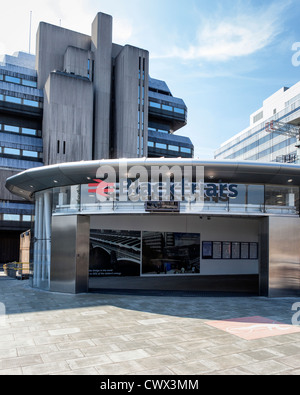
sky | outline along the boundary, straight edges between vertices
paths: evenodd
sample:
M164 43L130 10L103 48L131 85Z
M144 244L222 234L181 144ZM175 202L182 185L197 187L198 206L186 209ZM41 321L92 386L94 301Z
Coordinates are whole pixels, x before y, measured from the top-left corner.
M264 100L284 86L289 87L300 81L300 0L154 0L148 1L132 0L15 0L2 5L0 17L0 54L12 54L18 51L23 51L35 54L35 41L39 22L43 21L86 34L91 34L91 24L98 11L113 15L113 41L118 44L128 44L147 49L150 54L150 77L166 81L173 95L184 100L188 108L188 124L176 133L190 137L195 147L195 157L204 160L213 159L215 150L225 141L249 126L249 115L261 107Z

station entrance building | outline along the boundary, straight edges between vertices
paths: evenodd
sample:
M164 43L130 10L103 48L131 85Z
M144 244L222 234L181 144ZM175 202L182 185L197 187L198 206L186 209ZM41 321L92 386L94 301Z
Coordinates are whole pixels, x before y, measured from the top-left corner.
M258 295L271 297L300 295L300 229L299 206L300 166L275 163L220 161L202 161L191 159L141 159L107 160L59 164L25 171L8 179L6 185L10 192L35 203L35 220L33 228L31 278L33 287L64 293L85 293L92 289L102 290L161 291L217 291L225 283L227 292L252 291Z

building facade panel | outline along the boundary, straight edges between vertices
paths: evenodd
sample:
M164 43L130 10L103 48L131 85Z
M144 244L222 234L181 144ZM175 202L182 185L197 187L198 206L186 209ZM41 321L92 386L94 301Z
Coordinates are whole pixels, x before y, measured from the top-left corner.
M246 284L252 283L251 290L254 294L273 297L279 294L286 296L299 295L300 289L298 285L300 266L298 246L300 171L297 165L245 162L206 162L178 159L129 159L125 166L124 160L93 161L58 165L24 172L10 178L6 185L11 192L35 202L36 222L32 278L34 286L51 289L51 281L55 278L55 291L76 293L76 283L81 286L115 289L182 291L203 291L203 278L209 278L205 284L207 290L220 276L230 282L240 277L245 291L250 292ZM63 222L73 221L81 234L80 222L82 215L89 223L88 239L78 241L75 234L68 247L70 264L73 269L83 264L82 269L86 274L77 279L76 270L71 271L62 263L56 267L57 258L53 266L50 250L58 251L68 229L62 226ZM100 177L107 181L106 175L111 172L114 177L114 182L105 193L93 180ZM77 246L86 252L89 247L89 257L79 264L80 254L71 254L70 249L77 252ZM73 284L71 289L66 284L67 278ZM84 271L89 260L89 272ZM55 274L49 277L50 270L55 270ZM239 292L234 286L230 292ZM156 177L157 173L161 174L162 180Z
M10 175L6 170L18 172L28 169L66 162L96 160L114 158L129 158L153 156L176 157L193 157L193 146L190 140L173 134L187 123L187 109L182 99L174 97L166 83L149 77L149 51L127 45L123 46L112 43L112 17L99 12L91 24L91 34L87 35L43 22L39 24L36 39L36 56L20 52L12 56L6 55L0 57L0 166L3 170L2 185L5 177ZM0 203L6 202L0 214L0 222L15 229L19 227L24 231L34 225L29 222L35 218L19 207L12 207L18 198L4 192ZM149 104L149 95L161 106L159 111ZM163 129L165 136L159 136ZM148 134L148 130L152 137L150 141Z

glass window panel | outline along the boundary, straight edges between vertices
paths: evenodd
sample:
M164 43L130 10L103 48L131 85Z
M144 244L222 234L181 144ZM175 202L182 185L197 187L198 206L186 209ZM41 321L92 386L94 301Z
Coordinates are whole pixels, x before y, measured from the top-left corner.
M2 94L0 94L0 100L4 101L3 100L4 98Z
M166 105L162 105L162 109L165 110L173 112L171 111L173 111L173 107Z
M165 149L167 149L167 145L162 143L156 143L156 148Z
M4 130L9 132L18 133L19 133L19 127L8 125L4 125Z
M174 107L174 112L181 114L185 114L185 110L183 109L178 108Z
M248 199L248 204L257 205L264 205L264 186L262 185L248 185L248 196L247 201Z
M169 150L175 151L179 151L179 147L177 146L170 145L168 146Z
M167 134L170 132L168 130L158 129L157 131L161 133Z
M148 146L150 147L154 147L154 142L150 141L148 141Z
M37 131L33 129L27 128L22 128L22 134L32 135L36 135L37 133Z
M21 98L14 97L10 96L6 96L6 101L9 102L14 103L21 104Z
M6 154L15 155L20 155L20 149L17 149L4 147L3 151L5 155Z
M186 153L191 153L191 149L189 148L182 147L181 146L180 151Z
M150 107L157 108L161 108L161 107L160 103L158 103L150 101L149 103Z
M246 205L246 185L239 184L237 188L237 192L238 192L236 197L230 197L230 205L235 204L242 205ZM230 191L229 192L230 194Z
M22 85L36 88L37 87L37 83L36 81L26 80L23 79L22 81Z
M177 233L167 232L143 232L142 243L142 253L143 257L142 266L142 274L160 275L169 274L167 275L194 274L200 273L200 235L198 234Z
M22 218L23 222L31 222L31 216L29 215L23 215Z
M96 229L91 229L90 231L91 249L89 267L89 273L90 277L105 276L121 278L120 279L122 283L122 278L140 276L141 270L141 232L139 231L114 230ZM126 278L123 284L126 288ZM130 250L130 254L129 256L128 250ZM124 248L124 245L129 248Z
M20 221L20 215L16 214L3 214L3 220L6 221Z
M267 185L265 195L266 195L265 200L266 207L267 206L277 206L290 207L294 207L298 205L299 197L299 189L294 187L282 186L273 186Z
M24 99L23 102L24 105L26 105L34 107L39 107L39 102L31 100Z
M20 78L10 76L6 76L5 79L6 82L17 83L15 84L20 84L21 80L20 82Z
M0 74L0 81L3 80L3 74Z
M38 158L38 152L33 151L23 150L23 156Z

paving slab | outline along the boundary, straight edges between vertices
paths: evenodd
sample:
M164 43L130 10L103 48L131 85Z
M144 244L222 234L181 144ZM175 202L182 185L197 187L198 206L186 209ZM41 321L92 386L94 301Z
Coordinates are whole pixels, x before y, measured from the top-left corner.
M254 296L240 296L152 295L109 293L96 293L73 295L54 293L31 288L28 280L20 281L0 275L0 375L95 375L99 376L114 375L147 375L151 376L168 375L298 375L300 371L300 322L295 321L293 306L300 302L299 298L269 298Z

